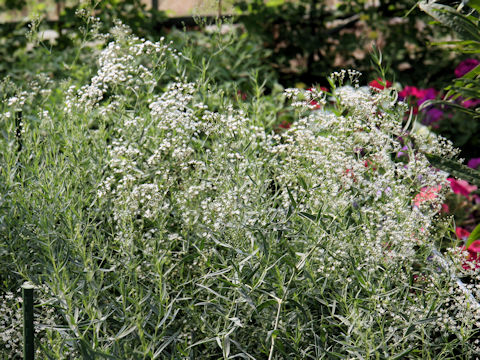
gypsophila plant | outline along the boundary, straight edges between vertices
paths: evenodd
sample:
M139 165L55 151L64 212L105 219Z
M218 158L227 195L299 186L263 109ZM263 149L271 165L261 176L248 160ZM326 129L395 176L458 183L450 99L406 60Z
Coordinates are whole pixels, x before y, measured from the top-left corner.
M18 307L12 299L17 288L25 279L37 285L38 351L45 358L114 358L137 359L185 358L313 359L332 358L474 358L480 351L476 338L480 322L478 268L463 266L462 254L452 249L437 257L436 244L448 233L448 218L437 216L448 190L446 174L430 166L426 153L453 159L458 154L449 142L401 123L407 109L393 91L360 88L357 71L339 71L330 77L331 92L291 89L277 97L264 97L260 84L256 83L253 100L240 102L220 84L208 83L207 78L190 73L193 59L175 49L175 44L150 41L133 36L127 28L118 23L111 40L99 54L92 77L86 82L67 79L39 100L29 100L21 86L13 95L4 96L1 103L0 184L2 191L0 222L0 295L7 300L0 310L9 320L0 322L1 341L18 349ZM276 128L274 107L294 109L295 120L289 129ZM20 109L27 124L20 137L15 115ZM459 279L467 276L473 279L467 286ZM15 272L5 271L14 263ZM3 358L10 354L1 348Z

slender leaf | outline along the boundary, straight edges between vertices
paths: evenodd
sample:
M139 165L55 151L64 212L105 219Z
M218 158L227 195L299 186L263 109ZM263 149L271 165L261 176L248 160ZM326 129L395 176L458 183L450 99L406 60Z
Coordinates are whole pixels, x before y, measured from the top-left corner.
M457 33L463 40L469 40L480 41L480 34L476 25L467 16L463 15L452 8L448 6L435 3L429 3L422 1L419 5L421 9L443 25L447 26Z
M477 171L455 161L450 159L443 158L439 156L431 154L425 154L431 165L439 169L447 172L453 176L464 180L470 183L475 185L480 186L480 172Z
M467 4L467 5L473 9L474 9L479 12L480 12L480 0L469 0Z
M421 109L423 109L431 105L444 105L462 112L467 114L473 118L477 118L480 117L480 113L474 110L454 103L450 101L442 100L428 100L422 104Z
M465 247L468 249L469 246L475 241L479 239L480 239L480 224L478 224L469 236L466 243Z
M310 220L315 223L318 220L317 217L311 214L304 212L299 212L299 215L309 220Z

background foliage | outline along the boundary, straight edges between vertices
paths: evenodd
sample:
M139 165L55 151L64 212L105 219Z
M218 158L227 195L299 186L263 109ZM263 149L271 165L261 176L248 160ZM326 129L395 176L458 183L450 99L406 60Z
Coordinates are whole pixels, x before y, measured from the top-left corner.
M340 1L333 12L323 1L313 0L269 2L259 0L247 1L237 1L238 7L247 14L239 20L246 26L249 33L258 35L266 48L273 50L269 60L273 67L279 71L282 80L292 85L299 81L309 84L324 82L325 77L332 71L347 67L370 73L373 69L367 50L374 44L381 50L391 71L388 76L405 84L418 83L419 86L440 84L448 76L454 63L452 58L445 50L427 48L428 43L434 36L442 36L442 31L428 24L428 18L418 8L414 8L416 1L381 1L377 6L369 6L365 1Z

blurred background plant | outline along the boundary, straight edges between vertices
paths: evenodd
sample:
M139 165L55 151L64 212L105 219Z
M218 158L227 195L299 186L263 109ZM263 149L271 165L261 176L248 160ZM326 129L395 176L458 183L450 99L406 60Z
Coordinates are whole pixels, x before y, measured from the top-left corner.
M288 1L282 0L232 0L232 5L223 5L223 11L229 9L235 23L240 24L252 43L268 52L260 61L275 71L281 84L288 87L300 83L310 86L316 83L326 84L325 77L333 71L343 68L354 68L366 73L373 70L368 53L374 44L382 51L390 69L388 76L404 84L415 84L420 87L433 86L440 87L448 78L450 69L454 66L454 60L448 51L441 48L427 48L426 44L432 39L445 36L448 31L429 25L427 16L414 6L416 1L387 1L377 2L358 0L331 1L309 0ZM155 39L169 32L170 28L160 26L167 14L163 11L153 11L140 0L107 0L103 1L71 2L58 2L58 21L43 21L36 24L47 48L53 50L64 50L77 45L76 39L82 38L86 26L93 26L92 22L88 23L88 15L99 19L95 24L100 27L99 32L106 32L113 24L113 20L117 18L130 27L134 33L142 37ZM4 24L0 27L4 53L2 57L3 71L22 61L30 49L25 34L29 31L24 20L16 23ZM3 9L12 8L22 9L26 2L10 2L3 4ZM49 7L39 5L33 8L43 19L48 14ZM79 6L85 10L86 20L78 17ZM215 14L216 6L210 6ZM38 63L38 59L27 63ZM183 27L179 22L178 27Z
M435 36L444 36L447 32L429 25L427 16L414 6L417 1L384 1L378 2L355 0L330 2L315 0L283 1L240 0L236 3L243 15L239 20L246 28L249 33L259 36L265 47L272 50L269 62L278 71L282 82L290 86L300 81L308 85L325 82L325 77L332 71L348 67L367 73L373 70L369 55L373 43L382 51L390 69L388 76L402 83L417 83L421 86L442 84L448 77L448 73L444 70L452 68L454 59L442 48L427 48L426 44Z
M6 17L0 27L0 74L14 76L19 74L34 73L41 69L50 70L58 77L64 63L70 64L71 60L79 54L85 56L84 52L79 51L78 46L84 46L85 40L92 41L98 40L95 35L108 32L114 25L115 20L119 20L131 27L135 33L141 36L151 36L158 21L166 18L165 12L147 9L144 1L138 0L122 0L54 1L49 5L55 5L54 20L52 20L52 9L44 3L27 1L16 1L4 0L0 5L0 12L14 13L12 20ZM33 51L34 46L42 48ZM26 7L30 12L25 13Z

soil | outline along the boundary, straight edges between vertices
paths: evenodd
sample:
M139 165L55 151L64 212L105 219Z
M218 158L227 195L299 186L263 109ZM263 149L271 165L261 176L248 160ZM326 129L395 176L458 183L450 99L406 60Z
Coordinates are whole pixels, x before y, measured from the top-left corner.
M159 10L167 10L172 11L174 17L175 16L189 15L198 8L202 5L201 3L206 1L198 0L159 0ZM146 1L150 2L149 0Z

